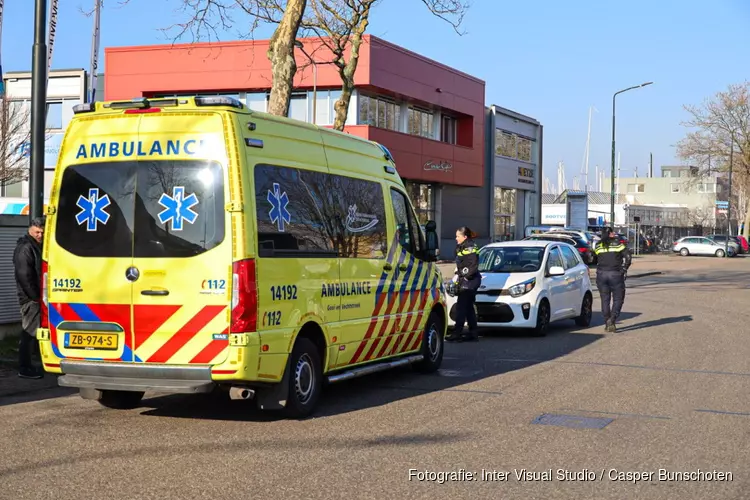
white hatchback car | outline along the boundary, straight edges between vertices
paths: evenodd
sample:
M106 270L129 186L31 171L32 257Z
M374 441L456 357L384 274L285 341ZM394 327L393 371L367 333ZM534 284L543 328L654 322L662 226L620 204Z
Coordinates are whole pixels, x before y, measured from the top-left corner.
M545 335L551 322L573 318L578 326L587 327L591 322L593 298L589 269L573 246L562 242L525 240L494 243L484 246L479 253L479 269L482 279L476 298L476 312L479 327L532 329L537 336ZM449 326L455 326L457 296L449 279L445 284L447 291L447 303L449 310Z

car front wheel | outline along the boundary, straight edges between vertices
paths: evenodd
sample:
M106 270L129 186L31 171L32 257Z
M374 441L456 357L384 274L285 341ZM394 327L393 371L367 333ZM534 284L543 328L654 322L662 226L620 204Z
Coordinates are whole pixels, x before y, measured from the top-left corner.
M550 305L547 299L542 299L537 309L537 319L535 327L533 331L534 336L546 336L549 326L551 314Z

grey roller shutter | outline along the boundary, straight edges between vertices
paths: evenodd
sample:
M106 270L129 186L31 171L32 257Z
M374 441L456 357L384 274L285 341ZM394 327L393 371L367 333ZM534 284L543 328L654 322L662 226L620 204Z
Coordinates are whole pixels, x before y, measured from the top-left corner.
M0 226L0 324L6 324L17 323L21 321L12 259L17 240L27 231L27 227Z

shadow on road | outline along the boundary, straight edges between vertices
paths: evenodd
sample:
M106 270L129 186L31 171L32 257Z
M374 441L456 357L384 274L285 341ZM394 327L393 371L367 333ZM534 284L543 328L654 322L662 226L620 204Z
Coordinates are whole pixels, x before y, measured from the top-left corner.
M130 447L87 452L76 449L70 450L70 454L63 457L0 469L0 478L37 471L46 471L55 467L70 467L75 465L88 463L96 466L104 462L112 462L120 459L137 460L142 457L160 457L166 459L180 458L192 454L207 454L219 452L230 454L244 454L250 451L266 451L270 452L285 451L313 451L340 450L344 452L354 449L368 449L388 447L415 447L454 443L467 440L473 437L473 433L462 431L440 431L432 433L413 433L401 435L380 436L371 438L319 438L312 436L303 441L298 438L287 439L275 437L265 439L257 435L238 435L236 440L228 441L210 440L204 443L199 436L193 443L180 446L156 444L150 446Z
M626 332L671 324L685 322L693 321L692 316L687 315L685 316L681 316L664 318L642 322L622 327L618 327L618 333Z
M0 407L9 405L39 401L69 396L77 393L77 389L59 387L48 384L45 386L28 389L20 392L0 395Z
M418 374L409 367L378 373L325 387L315 418L340 415L390 404L403 400L438 392L474 393L483 398L500 396L500 392L473 386L471 383L565 356L602 338L603 334L593 333L597 323L587 329L577 329L570 320L551 325L549 334L541 339L515 333L505 335L483 331L479 342L456 344L446 343L444 360L441 368L437 373L429 375ZM146 399L142 402L142 415L179 418L239 421L273 421L280 418L277 414L256 410L253 401L232 401L223 393L218 391L209 395L184 396L170 395ZM638 316L631 312L630 317Z

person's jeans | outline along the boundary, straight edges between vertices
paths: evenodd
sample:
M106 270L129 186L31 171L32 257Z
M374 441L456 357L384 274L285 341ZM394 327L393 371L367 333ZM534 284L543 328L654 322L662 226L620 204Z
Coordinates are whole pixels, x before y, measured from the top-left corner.
M33 370L32 359L32 355L36 338L24 331L22 331L19 338L19 369L22 371L28 371Z
M461 335L466 322L468 322L469 328L469 333L472 335L476 335L477 325L477 320L474 307L476 295L475 291L468 290L466 291L462 291L458 294L457 301L456 315L454 335Z

